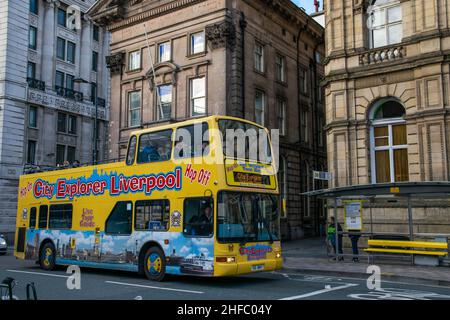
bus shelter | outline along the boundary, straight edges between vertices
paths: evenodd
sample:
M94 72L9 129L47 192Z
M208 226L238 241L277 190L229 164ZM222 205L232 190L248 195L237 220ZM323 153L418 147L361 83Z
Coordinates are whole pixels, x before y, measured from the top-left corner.
M450 182L410 182L357 185L318 190L302 193L303 196L320 198L327 201L328 212L332 211L335 218L335 243L339 244L339 236L354 234L371 239L393 239L409 241L424 239L443 242L447 242L447 264L448 262L448 242L450 238ZM378 219L372 208L382 207L383 203L391 206L396 205L406 212L406 225L403 232L398 231L392 232L379 232L374 229L374 219ZM427 232L421 232L420 221L415 221L414 208L440 208L439 215L442 219L447 219L448 223L445 227L446 232L430 232L433 228L432 224L428 226ZM368 258L369 263L371 258L380 257L394 257L390 254L371 253L363 256ZM362 221L362 215L357 219L358 203L360 203L359 210L364 204L366 212L365 221ZM339 253L338 250L334 250L333 258L337 261L350 254ZM343 216L344 226L340 232L338 228L339 218L339 208ZM414 254L406 254L401 257L409 257L412 263L415 263ZM443 226L437 222L434 228ZM359 256L365 251L359 250ZM440 262L444 261L441 256Z

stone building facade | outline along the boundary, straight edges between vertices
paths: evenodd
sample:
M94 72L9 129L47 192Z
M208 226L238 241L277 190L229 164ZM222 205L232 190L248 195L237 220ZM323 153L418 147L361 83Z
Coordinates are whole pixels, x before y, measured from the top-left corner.
M112 93L109 158L124 157L130 132L135 129L198 116L219 114L236 116L258 122L271 129L282 129L280 185L282 196L286 201L287 209L282 218L282 230L284 238L297 238L317 233L324 213L320 204L300 197L300 193L313 187L311 171L315 169L325 170L326 158L323 127L324 121L323 98L318 84L324 72L319 60L323 55L323 28L305 13L288 0L267 1L253 0L146 0L122 1L100 0L90 12L96 22L107 27L112 36L111 55L108 59L111 75Z
M94 0L73 0L61 1L39 0L1 1L0 6L1 23L0 30L0 233L5 233L10 241L15 228L18 178L27 163L42 166L53 166L77 160L83 163L90 163L93 158L93 142L95 111L95 92L98 91L98 159L102 160L106 151L108 110L109 102L109 71L104 63L109 51L109 34L93 24L86 14L87 10L94 4ZM77 83L76 78L82 79L88 83Z
M334 175L332 186L336 187L353 185L397 182L450 181L450 103L449 99L450 67L448 56L450 48L450 2L433 0L326 0L325 5L326 39L325 79L327 152L329 169ZM414 214L416 221L414 232L450 233L450 219L448 202L435 202L427 208L424 202L415 204ZM407 230L405 205L391 201L373 210L376 224L374 231L393 232L403 232Z

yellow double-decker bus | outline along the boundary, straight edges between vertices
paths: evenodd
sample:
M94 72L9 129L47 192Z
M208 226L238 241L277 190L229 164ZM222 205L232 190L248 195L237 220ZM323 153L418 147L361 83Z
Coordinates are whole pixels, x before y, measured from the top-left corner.
M22 259L34 259L44 270L51 270L57 265L70 265L135 271L144 274L151 280L161 281L166 274L184 274L208 276L225 276L280 269L282 265L279 225L279 206L275 163L268 130L249 121L223 116L210 116L136 131L131 134L125 160L120 162L25 174L20 177L15 246L15 257ZM244 133L244 139L237 134L233 136L233 132ZM251 142L256 137L260 143ZM245 152L237 152L244 146ZM257 133L252 137L248 132Z

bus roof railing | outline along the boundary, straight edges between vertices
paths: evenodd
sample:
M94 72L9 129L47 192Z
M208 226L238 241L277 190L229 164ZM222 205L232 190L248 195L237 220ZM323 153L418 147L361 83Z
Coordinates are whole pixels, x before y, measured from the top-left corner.
M83 163L75 164L75 163L63 165L56 166L48 165L30 164L28 163L23 166L23 170L22 174L26 175L27 174L33 174L42 172L46 172L62 170L69 169L84 167L94 165L90 162L88 163ZM95 165L99 165L103 164L120 162L125 160L125 157L119 157L121 158L117 158L100 161L97 161Z

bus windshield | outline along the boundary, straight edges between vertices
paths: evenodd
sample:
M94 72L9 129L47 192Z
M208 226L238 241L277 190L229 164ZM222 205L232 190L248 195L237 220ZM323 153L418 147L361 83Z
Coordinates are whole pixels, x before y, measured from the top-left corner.
M257 126L247 123L239 121L226 119L228 120L219 120L219 129L222 136L223 151L225 156L229 158L238 158L266 163L270 163L272 161L271 156L271 150L267 132L263 129Z
M273 195L256 193L233 192L223 191L218 194L218 232L217 237L220 242L244 242L274 241L279 240L279 227L278 218L279 214L277 197Z

